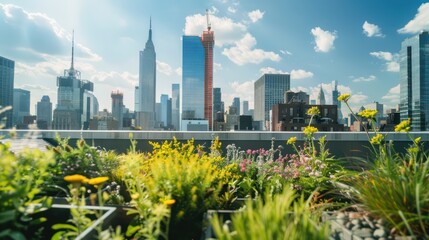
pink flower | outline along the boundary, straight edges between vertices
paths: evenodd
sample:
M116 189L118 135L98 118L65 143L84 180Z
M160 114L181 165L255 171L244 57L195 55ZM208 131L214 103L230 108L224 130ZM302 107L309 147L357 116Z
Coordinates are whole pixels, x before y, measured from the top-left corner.
M252 154L252 150L250 149L249 149L245 152L248 154Z

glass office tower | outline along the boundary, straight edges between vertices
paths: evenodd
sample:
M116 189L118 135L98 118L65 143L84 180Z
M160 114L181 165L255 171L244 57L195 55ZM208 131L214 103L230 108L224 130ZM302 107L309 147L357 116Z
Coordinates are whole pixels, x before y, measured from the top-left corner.
M0 56L0 108L9 107L7 106L13 107L13 99L14 77L14 61L8 59ZM14 111L10 110L0 114L0 126L4 126L7 130L8 128L12 128L13 118L13 112Z
M429 130L429 35L426 30L418 35L407 39L402 42L400 53L400 118L403 120L410 118L413 131L425 131Z
M199 36L183 36L182 69L182 120L200 119L204 119L204 91L205 69L205 50Z

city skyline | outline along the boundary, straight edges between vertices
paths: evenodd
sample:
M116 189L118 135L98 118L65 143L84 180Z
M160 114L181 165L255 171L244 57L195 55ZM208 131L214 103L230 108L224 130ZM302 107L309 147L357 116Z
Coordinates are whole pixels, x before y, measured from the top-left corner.
M303 90L315 99L322 83L326 99L331 99L332 89L331 82L337 79L339 93L352 93L351 103L356 108L374 101L383 102L389 109L399 103L399 51L403 40L429 28L429 4L422 1L403 2L399 1L365 1L346 3L336 0L330 4L293 1L286 3L275 1L269 5L251 1L244 2L221 0L193 3L184 2L183 6L177 6L171 1L116 3L112 1L64 1L60 3L44 0L34 3L26 1L14 1L13 5L0 0L0 35L11 37L0 40L0 51L4 57L15 61L15 87L31 91L31 113L35 113L35 105L43 95L50 95L52 103L56 103L56 77L70 66L71 31L76 30L76 69L82 72L82 78L94 82L94 94L99 100L101 109L110 109L110 92L116 90L124 91L124 103L127 108L134 109L134 86L138 86L138 52L142 49L147 38L147 28L150 16L156 33L152 40L157 47L157 79L156 99L162 94L171 95L171 83L181 83L181 39L183 35L199 35L206 27L205 9L209 9L212 28L216 33L214 52L214 70L213 87L221 87L225 106L230 106L234 97L249 101L249 108L253 108L253 83L264 73L291 73L291 90ZM25 29L28 35L25 39L17 29Z

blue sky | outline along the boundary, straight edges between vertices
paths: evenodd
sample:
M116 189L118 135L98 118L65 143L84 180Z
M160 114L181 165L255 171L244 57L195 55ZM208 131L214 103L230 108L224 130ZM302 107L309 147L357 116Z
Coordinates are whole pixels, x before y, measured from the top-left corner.
M338 80L340 93L352 93L351 104L356 108L374 101L384 103L387 108L395 107L399 100L399 50L403 40L429 28L429 2L409 0L327 0L323 1L297 0L212 0L208 1L192 0L123 1L103 0L44 0L32 1L16 0L12 2L0 0L0 55L15 60L15 87L30 90L32 107L47 93L56 105L56 78L70 67L71 35L75 30L75 67L82 72L82 78L94 81L94 92L100 102L100 110L104 108L111 110L110 93L114 90L124 91L124 104L134 110L134 87L138 82L138 52L143 49L148 36L149 18L152 17L153 39L157 55L157 102L161 93L171 94L171 83L181 83L181 35L199 35L206 27L205 9L209 9L212 29L215 33L216 43L214 54L215 69L214 76L214 87L221 87L226 107L230 105L233 97L239 97L253 107L253 83L264 73L291 73L291 89L307 91L314 99L322 83L328 103L331 102L332 81Z

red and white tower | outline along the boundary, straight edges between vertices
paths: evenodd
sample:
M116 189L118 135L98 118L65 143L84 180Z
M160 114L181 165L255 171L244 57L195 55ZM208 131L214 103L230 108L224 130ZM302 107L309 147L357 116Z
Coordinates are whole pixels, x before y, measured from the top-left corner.
M213 57L214 37L214 33L211 29L211 24L209 20L209 13L206 9L207 25L207 31L203 31L201 39L205 50L205 66L204 89L204 117L208 120L209 124L209 130L212 130L213 112Z

